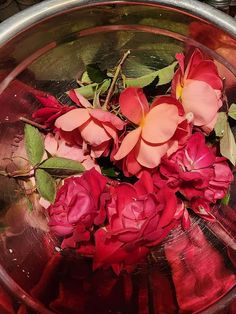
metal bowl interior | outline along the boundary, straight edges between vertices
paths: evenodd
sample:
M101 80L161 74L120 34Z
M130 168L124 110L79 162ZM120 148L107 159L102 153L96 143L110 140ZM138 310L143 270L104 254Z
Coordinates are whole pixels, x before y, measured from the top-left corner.
M65 92L76 84L75 80L82 74L87 64L97 62L102 69L112 69L127 50L131 50L131 54L124 66L123 72L132 77L148 74L152 70L162 68L175 60L175 54L197 47L214 59L222 76L225 80L225 90L229 101L235 101L236 73L236 21L220 12L199 2L186 0L174 1L169 0L157 1L105 1L51 0L42 3L24 11L4 22L0 26L0 168L5 169L9 162L20 163L17 157L24 153L23 132L23 123L18 119L22 116L29 117L38 104L29 96L31 87L52 93L63 102ZM44 298L36 297L32 290L41 277L46 263L58 249L57 240L48 234L45 222L40 216L34 217L25 213L26 209L14 180L0 177L0 186L1 222L11 228L1 233L0 279L15 295L39 313L51 313ZM204 225L210 241L214 247L215 238L209 225ZM223 300L223 307L229 305L233 297L232 291L230 297ZM157 253L164 264L162 244ZM175 241L181 241L181 233L177 232ZM197 219L192 227L203 223ZM214 307L206 313L217 313ZM222 239L221 247L227 244ZM166 240L174 242L173 237ZM205 256L206 261L211 257Z

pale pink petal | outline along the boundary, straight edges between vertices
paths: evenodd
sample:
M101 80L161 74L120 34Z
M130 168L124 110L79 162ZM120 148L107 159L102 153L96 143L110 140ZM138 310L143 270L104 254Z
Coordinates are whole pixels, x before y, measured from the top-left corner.
M179 120L178 109L176 106L167 104L160 104L160 105L153 107L146 116L144 121L144 125L142 129L142 138L146 141L150 143L156 144L165 142L171 138L174 134L178 125Z
M81 126L80 131L82 138L89 144L93 146L95 145L96 146L102 144L102 143L111 139L110 135L106 132L102 126L103 125L95 122L96 121L91 120L90 122L85 125Z
M103 109L89 109L89 112L92 117L102 122L104 122L112 124L113 126L119 130L122 130L126 123L119 118L114 114L110 112L102 110Z
M214 89L211 86L204 82L192 80L187 80L183 89L182 98L182 102L186 113L192 112L194 116L194 122L193 120L194 125L201 126L210 123L214 118L218 110L218 99Z
M55 126L60 129L67 132L72 131L80 126L86 122L91 118L87 109L79 108L70 111L59 117L55 122Z
M161 159L166 153L169 147L167 143L162 144L158 145L151 145L142 140L141 139L139 149L136 153L136 158L139 163L143 166L149 168L153 168L157 167L160 163Z
M84 163L82 163L86 170L91 170L89 169L95 168L97 172L98 171L100 173L101 173L101 169L100 169L99 165L97 165L93 159L89 157L88 157L82 162Z
M123 158L130 153L137 143L140 137L141 133L141 127L139 127L134 130L130 132L126 135L121 143L121 144L118 151L117 152L113 157L115 160L119 160Z
M127 88L120 94L119 101L121 112L124 116L132 122L136 124L139 124L149 110L149 105L146 97L142 90L143 89L131 87Z
M117 132L115 128L114 130L114 127L104 124L103 126L106 131L110 136L112 138L115 140L117 139Z
M78 147L74 146L71 146L67 145L65 141L61 141L60 140L58 149L56 153L56 156L70 159L75 160L81 162L85 159L84 153L82 149Z
M56 154L58 146L58 144L57 140L56 140L54 135L50 133L48 133L45 138L44 142L45 150L50 153L49 154L53 156L54 155Z

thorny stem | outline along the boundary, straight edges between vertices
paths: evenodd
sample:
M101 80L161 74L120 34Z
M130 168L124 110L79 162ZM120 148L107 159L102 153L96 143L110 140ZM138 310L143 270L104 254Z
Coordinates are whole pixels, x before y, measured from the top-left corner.
M47 130L46 126L33 121L29 119L24 117L20 117L19 120L23 122L31 125L36 127L40 129Z
M123 64L125 60L126 60L130 53L130 50L128 50L123 56L118 65L115 72L111 85L108 91L108 93L106 97L105 102L103 106L104 109L108 109L108 105L112 95L114 88L120 72Z

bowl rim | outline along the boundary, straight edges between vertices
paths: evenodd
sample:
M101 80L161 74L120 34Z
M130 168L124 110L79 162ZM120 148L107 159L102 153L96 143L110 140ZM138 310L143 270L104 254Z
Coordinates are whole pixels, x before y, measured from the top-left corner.
M32 6L20 12L9 18L0 24L0 49L9 41L10 41L19 34L36 24L46 19L59 14L63 11L73 10L79 7L80 8L90 7L115 4L120 5L131 5L158 6L171 8L174 10L181 11L187 15L192 15L202 19L207 22L218 27L222 30L236 38L236 20L228 15L204 3L194 0L119 0L64 0L47 0Z

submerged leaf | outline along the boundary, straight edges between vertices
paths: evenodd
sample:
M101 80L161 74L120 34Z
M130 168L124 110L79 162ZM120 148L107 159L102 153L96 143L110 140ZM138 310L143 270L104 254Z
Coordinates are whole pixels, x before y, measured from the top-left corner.
M103 71L99 68L98 64L88 64L86 67L87 72L88 76L92 82L100 83L107 79L107 74L106 70L104 71Z
M41 169L43 169L51 174L56 175L71 175L83 172L85 169L83 165L79 162L74 160L69 159L60 157L51 157L43 162L40 166Z
M236 104L233 103L233 105L232 103L229 109L228 114L232 119L236 120Z
M56 184L55 180L51 177L51 175L46 172L46 171L42 169L38 169L35 171L36 187L39 193L43 198L47 200L51 203L53 203L55 199L56 193Z
M38 129L28 124L26 124L24 129L25 141L25 146L28 158L31 164L34 166L39 163L42 159L44 152L44 146L42 137Z
M164 85L168 83L172 80L177 62L173 62L172 64L166 67L137 78L125 78L125 79L124 83L126 87L138 87L142 88L150 84L158 77L159 79L157 85L157 86Z

